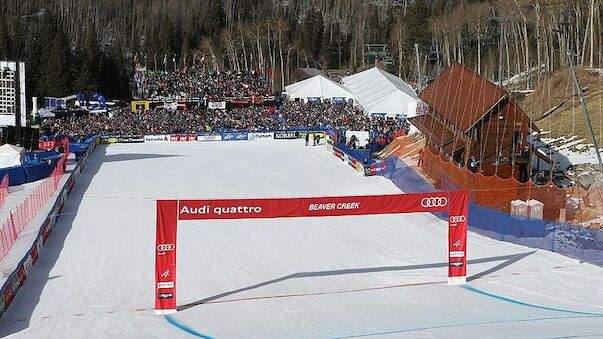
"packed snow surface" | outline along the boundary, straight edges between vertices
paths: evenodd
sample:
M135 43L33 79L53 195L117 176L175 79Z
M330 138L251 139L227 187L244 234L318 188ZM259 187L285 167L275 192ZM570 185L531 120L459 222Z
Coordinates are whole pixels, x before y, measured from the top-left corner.
M178 302L182 310L171 316L154 315L154 267L155 199L293 197L399 193L398 189L384 177L363 177L321 147L304 147L301 140L288 141L157 144L117 144L100 147L91 157L37 263L12 305L0 321L0 337L25 338L257 338L426 337L526 337L603 336L603 269L558 255L468 234L469 283L464 287L447 285L447 224L429 214L288 219L217 221L188 221L179 223L178 264Z

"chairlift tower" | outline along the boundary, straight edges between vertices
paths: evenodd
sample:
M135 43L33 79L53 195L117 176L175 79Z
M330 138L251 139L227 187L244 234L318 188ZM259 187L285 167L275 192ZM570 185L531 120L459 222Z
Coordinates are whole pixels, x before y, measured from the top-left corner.
M379 62L380 61L386 65L392 64L391 57L389 54L389 45L380 43L370 43L365 45L367 49L367 54L375 58L375 67L377 67Z

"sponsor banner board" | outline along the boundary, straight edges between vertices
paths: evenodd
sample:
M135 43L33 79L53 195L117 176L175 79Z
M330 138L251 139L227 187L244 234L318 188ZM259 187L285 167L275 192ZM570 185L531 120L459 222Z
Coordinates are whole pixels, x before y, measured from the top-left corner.
M218 109L225 110L226 108L226 103L225 101L222 101L218 102L209 102L208 105L208 109L213 110Z
M195 134L170 134L169 137L170 142L185 142L196 141L197 139L197 135Z
M227 133L222 133L222 139L223 141L238 140L248 140L248 133L244 132L231 132Z
M302 131L298 132L298 137L302 139L305 139L306 135L309 133L313 135L314 136L318 136L322 139L325 139L326 135L324 131Z
M140 143L144 142L144 137L141 135L124 135L126 136L121 136L118 138L118 142L121 143Z
M274 140L274 132L255 132L253 133L248 133L248 140L254 141L269 140Z
M39 148L42 149L46 150L50 150L54 149L55 145L55 143L52 139L51 141L40 141L39 144Z
M118 143L119 141L119 136L104 136L100 138L100 142L104 144Z
M169 142L170 140L170 136L168 135L145 135L144 138L144 142L160 143L165 142Z
M203 134L197 136L197 141L222 141L222 135L218 134Z
M298 133L294 131L277 131L275 132L274 133L274 139L297 139L298 137Z

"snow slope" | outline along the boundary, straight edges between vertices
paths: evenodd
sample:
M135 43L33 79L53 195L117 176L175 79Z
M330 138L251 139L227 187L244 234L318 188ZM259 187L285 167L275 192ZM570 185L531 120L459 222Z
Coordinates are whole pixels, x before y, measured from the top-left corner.
M116 144L98 149L92 156L38 262L6 314L0 320L0 335L15 338L189 338L193 337L244 338L436 337L443 336L476 337L514 337L603 336L603 269L558 255L500 242L469 233L468 251L470 283L465 287L447 287L446 223L429 214L290 219L184 222L179 224L178 301L183 311L168 317L154 315L154 205L156 199L320 196L398 193L398 189L383 177L363 177L320 147L304 147L302 141L283 141L170 144Z

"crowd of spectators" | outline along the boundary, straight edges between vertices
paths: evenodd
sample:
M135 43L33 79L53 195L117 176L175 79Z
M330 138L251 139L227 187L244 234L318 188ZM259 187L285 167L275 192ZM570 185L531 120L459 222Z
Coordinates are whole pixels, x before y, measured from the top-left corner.
M385 146L404 126L401 120L389 118L369 117L352 105L344 103L291 101L269 105L254 105L225 109L210 109L204 105L211 102L245 98L247 103L257 103L256 98L263 98L272 94L265 79L254 72L241 73L228 71L224 72L206 71L195 67L171 72L137 71L135 75L138 97L166 102L194 98L197 104L184 110L177 109L173 106L159 109L155 108L145 112L133 112L128 108L114 109L107 113L73 116L46 120L43 125L43 132L76 136L84 136L93 134L104 135L145 135L179 133L276 130L291 129L333 129L344 135L345 130L362 131L369 131L371 144Z
M403 121L395 118L370 117L353 107L346 104L320 103L293 101L276 106L252 106L227 110L211 110L203 108L195 108L183 110L161 109L152 109L146 112L133 112L128 108L113 110L108 114L92 114L51 119L46 119L43 124L44 129L53 133L80 136L95 134L102 135L144 135L178 133L279 130L286 129L311 129L326 128L341 131L349 130L370 132L371 143L385 145L401 131L406 128Z
M266 81L254 71L241 73L229 71L224 72L206 71L196 68L190 68L182 70L170 71L137 71L135 78L138 97L146 99L177 100L195 98L200 98L206 101L219 101L229 98L249 98L255 96L268 96L272 94Z

